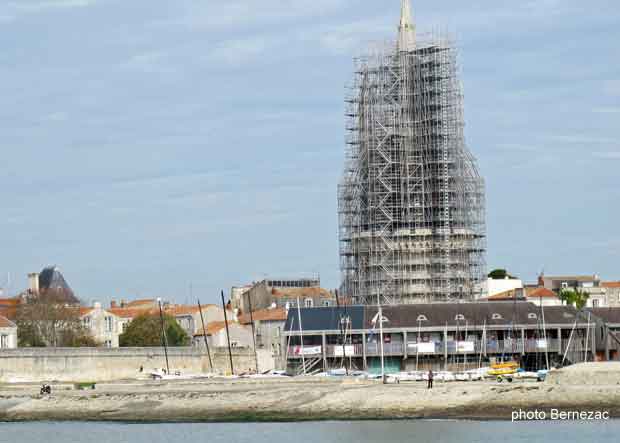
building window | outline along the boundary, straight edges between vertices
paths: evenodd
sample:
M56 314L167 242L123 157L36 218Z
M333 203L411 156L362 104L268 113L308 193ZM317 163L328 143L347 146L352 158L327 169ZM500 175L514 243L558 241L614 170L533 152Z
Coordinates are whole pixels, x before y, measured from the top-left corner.
M91 318L88 316L87 316L83 318L83 325L88 328L90 327L91 322Z
M105 328L106 332L112 332L112 317L108 316L106 316L105 319Z
M313 307L313 300L311 298L307 298L306 300L305 298L305 307L309 308Z
M112 347L112 343L111 340L106 340L105 343L105 347L110 348Z
M597 299L593 299L592 301L592 305L594 308L599 307L599 300Z
M0 348L8 348L8 335L1 335L0 338Z
M324 307L329 307L330 305L330 301L328 300L324 300L322 304L323 304Z

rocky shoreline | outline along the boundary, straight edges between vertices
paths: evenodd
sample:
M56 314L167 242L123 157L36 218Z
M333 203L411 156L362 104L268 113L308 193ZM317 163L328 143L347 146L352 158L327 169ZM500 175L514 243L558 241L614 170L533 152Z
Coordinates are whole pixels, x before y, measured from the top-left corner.
M432 418L498 420L510 420L514 410L525 410L608 411L610 418L620 418L620 390L617 385L559 385L547 382L519 381L501 384L491 381L438 383L433 390L426 390L424 383L416 382L384 385L377 381L350 379L283 378L279 379L218 379L183 381L132 381L98 384L94 390L77 390L71 385L55 385L50 396L40 396L36 385L0 385L0 421L114 421L137 422L208 422L336 420L404 419Z

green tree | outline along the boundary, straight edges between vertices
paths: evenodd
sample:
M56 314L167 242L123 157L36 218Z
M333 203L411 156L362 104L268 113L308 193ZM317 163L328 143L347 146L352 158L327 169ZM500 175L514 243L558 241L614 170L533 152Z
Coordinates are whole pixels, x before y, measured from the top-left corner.
M119 345L122 347L143 347L162 346L162 334L161 319L159 315L153 314L144 314L134 318L127 326L123 334L119 335ZM164 324L167 340L169 346L185 346L189 344L189 338L186 332L182 329L174 318L169 315L164 315Z
M562 289L559 295L560 299L566 304L575 306L579 311L584 308L589 298L589 294L585 292L578 289Z
M496 280L505 279L507 278L512 279L516 278L511 275L504 269L494 269L488 274L488 278L489 278Z

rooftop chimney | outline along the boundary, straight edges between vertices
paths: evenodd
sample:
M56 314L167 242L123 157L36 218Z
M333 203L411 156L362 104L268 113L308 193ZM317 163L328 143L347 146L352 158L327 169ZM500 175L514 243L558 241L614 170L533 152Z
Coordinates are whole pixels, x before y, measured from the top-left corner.
M112 300L110 303L110 308L117 308L117 304L115 300Z

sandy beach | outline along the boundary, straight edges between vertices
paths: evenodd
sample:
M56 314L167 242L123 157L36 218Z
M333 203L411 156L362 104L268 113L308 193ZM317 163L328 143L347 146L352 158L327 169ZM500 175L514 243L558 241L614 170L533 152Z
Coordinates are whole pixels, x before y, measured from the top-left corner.
M162 422L185 421L272 421L431 418L496 419L511 419L512 410L548 409L608 411L611 418L620 418L620 388L614 380L603 380L604 384L583 384L573 374L571 383L562 382L561 376L545 382L527 381L516 381L512 383L498 383L493 381L436 383L435 389L427 390L424 382L412 382L383 385L380 381L342 378L215 379L184 381L128 381L98 384L94 390L79 390L70 384L53 385L51 396L40 396L38 384L0 385L0 421L58 420L109 421L153 421Z

